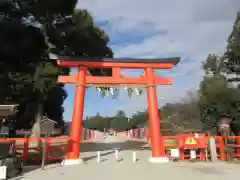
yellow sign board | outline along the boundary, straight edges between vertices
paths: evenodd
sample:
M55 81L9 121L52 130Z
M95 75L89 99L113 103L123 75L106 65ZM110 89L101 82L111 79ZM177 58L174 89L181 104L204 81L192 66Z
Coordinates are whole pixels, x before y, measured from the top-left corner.
M188 137L187 139L186 137L185 144L188 145L194 145L198 144L196 140L192 137Z

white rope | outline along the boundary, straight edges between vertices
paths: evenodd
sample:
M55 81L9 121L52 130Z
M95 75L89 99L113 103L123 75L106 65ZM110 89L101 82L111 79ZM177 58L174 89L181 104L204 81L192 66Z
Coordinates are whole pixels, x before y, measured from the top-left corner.
M129 88L137 88L141 89L142 88L146 88L160 85L162 84L86 84L76 83L76 86L82 86L88 88L99 88L100 90L100 87L111 88L124 88L126 90Z

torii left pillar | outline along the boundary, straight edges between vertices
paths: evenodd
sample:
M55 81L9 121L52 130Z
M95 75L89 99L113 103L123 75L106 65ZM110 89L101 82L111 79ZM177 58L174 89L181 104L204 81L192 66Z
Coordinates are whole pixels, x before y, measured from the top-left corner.
M68 148L67 158L62 162L62 165L71 165L80 164L84 161L79 157L80 151L80 143L81 139L80 139L82 132L83 114L84 110L85 86L81 86L81 84L85 84L86 81L87 69L86 67L78 67L77 78L74 100L74 105L72 119L71 129L70 140Z

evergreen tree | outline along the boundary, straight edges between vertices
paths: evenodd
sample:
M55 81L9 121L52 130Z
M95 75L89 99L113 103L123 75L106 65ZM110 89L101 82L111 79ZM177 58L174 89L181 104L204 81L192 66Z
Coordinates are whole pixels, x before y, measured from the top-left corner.
M231 75L233 76L228 77L228 81L237 83L238 85L240 80L240 12L238 12L237 15L236 20L234 24L232 32L229 37L228 40L227 49L222 59L224 66L225 64L225 69L224 69L226 73Z
M39 121L43 115L46 115L62 124L62 115L64 110L62 106L63 102L67 96L62 84L56 84L58 74L69 74L70 69L57 67L53 57L57 55L72 56L82 56L88 58L96 57L99 58L114 56L111 50L107 45L109 40L105 32L95 25L91 16L86 10L75 10L77 0L68 0L70 1L60 0L53 1L41 0L37 1L33 0L6 0L0 2L0 66L0 80L1 84L0 93L0 101L2 104L9 103L16 103L20 104L20 110L16 117L18 127L22 128L32 124L36 121ZM107 75L111 74L111 70L107 69L91 69L89 72L95 75Z
M230 116L233 120L235 134L237 130L240 133L240 128L236 128L240 125L240 88L239 84L240 80L239 76L240 74L240 12L238 12L237 16L232 32L229 37L227 46L226 51L222 57L219 57L213 54L209 55L206 60L203 64L203 68L205 72L205 75L202 82L200 84L199 95L199 106L200 110L201 118L204 124L211 127L216 127L221 117L226 115Z
M118 110L116 114L116 119L122 119L126 118L126 115L124 111L122 110Z

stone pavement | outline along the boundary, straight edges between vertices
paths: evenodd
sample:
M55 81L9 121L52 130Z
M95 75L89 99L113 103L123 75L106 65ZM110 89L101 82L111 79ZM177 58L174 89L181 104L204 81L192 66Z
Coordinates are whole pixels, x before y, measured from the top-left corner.
M49 179L54 180L73 180L77 179L92 180L124 180L122 179L131 180L155 180L159 179L176 180L174 179L183 180L224 180L228 179L235 180L239 179L240 175L240 170L239 172L240 165L236 164L229 164L220 162L215 164L202 162L198 163L190 163L186 162L161 164L152 164L148 162L148 158L152 155L150 150L134 150L136 153L139 160L134 164L132 160L133 150L129 149L125 149L119 152L120 162L115 159L114 148L121 148L121 146L117 146L117 142L124 141L123 139L109 138L103 143L101 145L105 144L107 150L103 151L101 157L101 162L97 164L96 157L96 152L93 151L82 153L82 157L86 160L84 164L73 166L61 166L58 164L46 166L46 170L37 169L24 173L22 176L14 179L35 180ZM110 146L114 143L114 147Z

